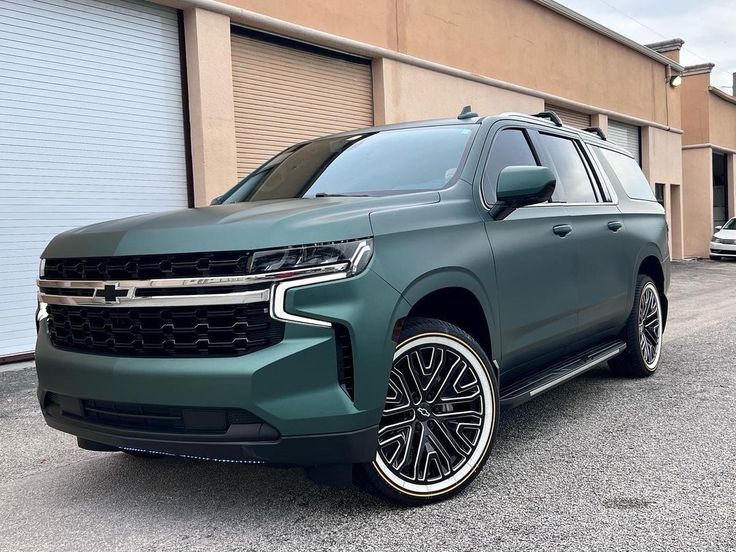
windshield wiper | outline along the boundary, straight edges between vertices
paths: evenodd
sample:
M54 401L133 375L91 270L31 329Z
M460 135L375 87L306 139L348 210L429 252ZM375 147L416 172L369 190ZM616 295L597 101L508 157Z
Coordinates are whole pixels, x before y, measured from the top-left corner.
M317 192L314 197L318 198L331 197L371 197L366 194L345 194L335 193Z

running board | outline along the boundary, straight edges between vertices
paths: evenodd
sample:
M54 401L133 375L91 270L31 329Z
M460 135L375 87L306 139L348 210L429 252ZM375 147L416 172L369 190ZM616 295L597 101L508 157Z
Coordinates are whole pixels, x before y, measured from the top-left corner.
M517 406L593 368L599 364L616 356L626 349L625 341L617 340L587 350L571 359L553 365L541 371L537 372L502 389L500 399L500 407L512 407Z

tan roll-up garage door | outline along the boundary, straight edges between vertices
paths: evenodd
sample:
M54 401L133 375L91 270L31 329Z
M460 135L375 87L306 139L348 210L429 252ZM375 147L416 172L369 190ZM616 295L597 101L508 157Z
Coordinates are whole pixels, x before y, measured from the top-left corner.
M306 49L239 34L234 31L232 35L232 53L236 133L239 178L245 176L275 154L294 143L324 135L351 129L373 125L373 109L371 67L367 61L339 54L330 55L311 48Z
M578 112L561 107L550 104L545 104L545 110L550 111L554 111L560 118L563 124L577 128L583 129L591 126L590 115Z

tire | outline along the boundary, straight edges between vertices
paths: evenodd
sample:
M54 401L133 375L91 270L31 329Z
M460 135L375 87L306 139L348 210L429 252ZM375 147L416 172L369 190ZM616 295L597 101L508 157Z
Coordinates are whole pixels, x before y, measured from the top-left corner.
M491 451L496 434L499 409L498 383L491 362L479 344L468 334L456 326L437 319L410 318L404 326L394 356L384 414L379 425L379 443L375 461L371 463L356 465L354 474L356 483L365 490L396 503L408 505L421 505L445 500L459 493L471 483L483 467Z
M722 260L722 257L715 255L710 254L712 255L709 256L711 260L718 261Z
M627 345L625 352L609 361L609 365L613 372L619 375L634 377L648 377L655 373L661 358L663 323L663 317L662 304L659 291L653 280L648 276L640 274L637 279L633 306L624 331L624 338Z

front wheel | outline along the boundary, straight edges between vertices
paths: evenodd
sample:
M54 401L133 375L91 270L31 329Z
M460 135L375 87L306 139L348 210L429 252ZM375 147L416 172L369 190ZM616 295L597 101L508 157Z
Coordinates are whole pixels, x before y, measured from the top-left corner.
M627 348L625 352L609 361L610 368L617 374L638 377L648 377L656 371L661 357L663 326L663 314L659 290L653 280L648 276L640 274L637 279L634 302L624 333Z
M498 384L490 360L475 340L460 328L440 320L414 317L405 324L393 360L385 406L378 433L378 450L374 462L356 466L356 482L368 490L392 501L404 504L422 504L443 500L460 492L475 478L485 463L495 438L498 415Z

